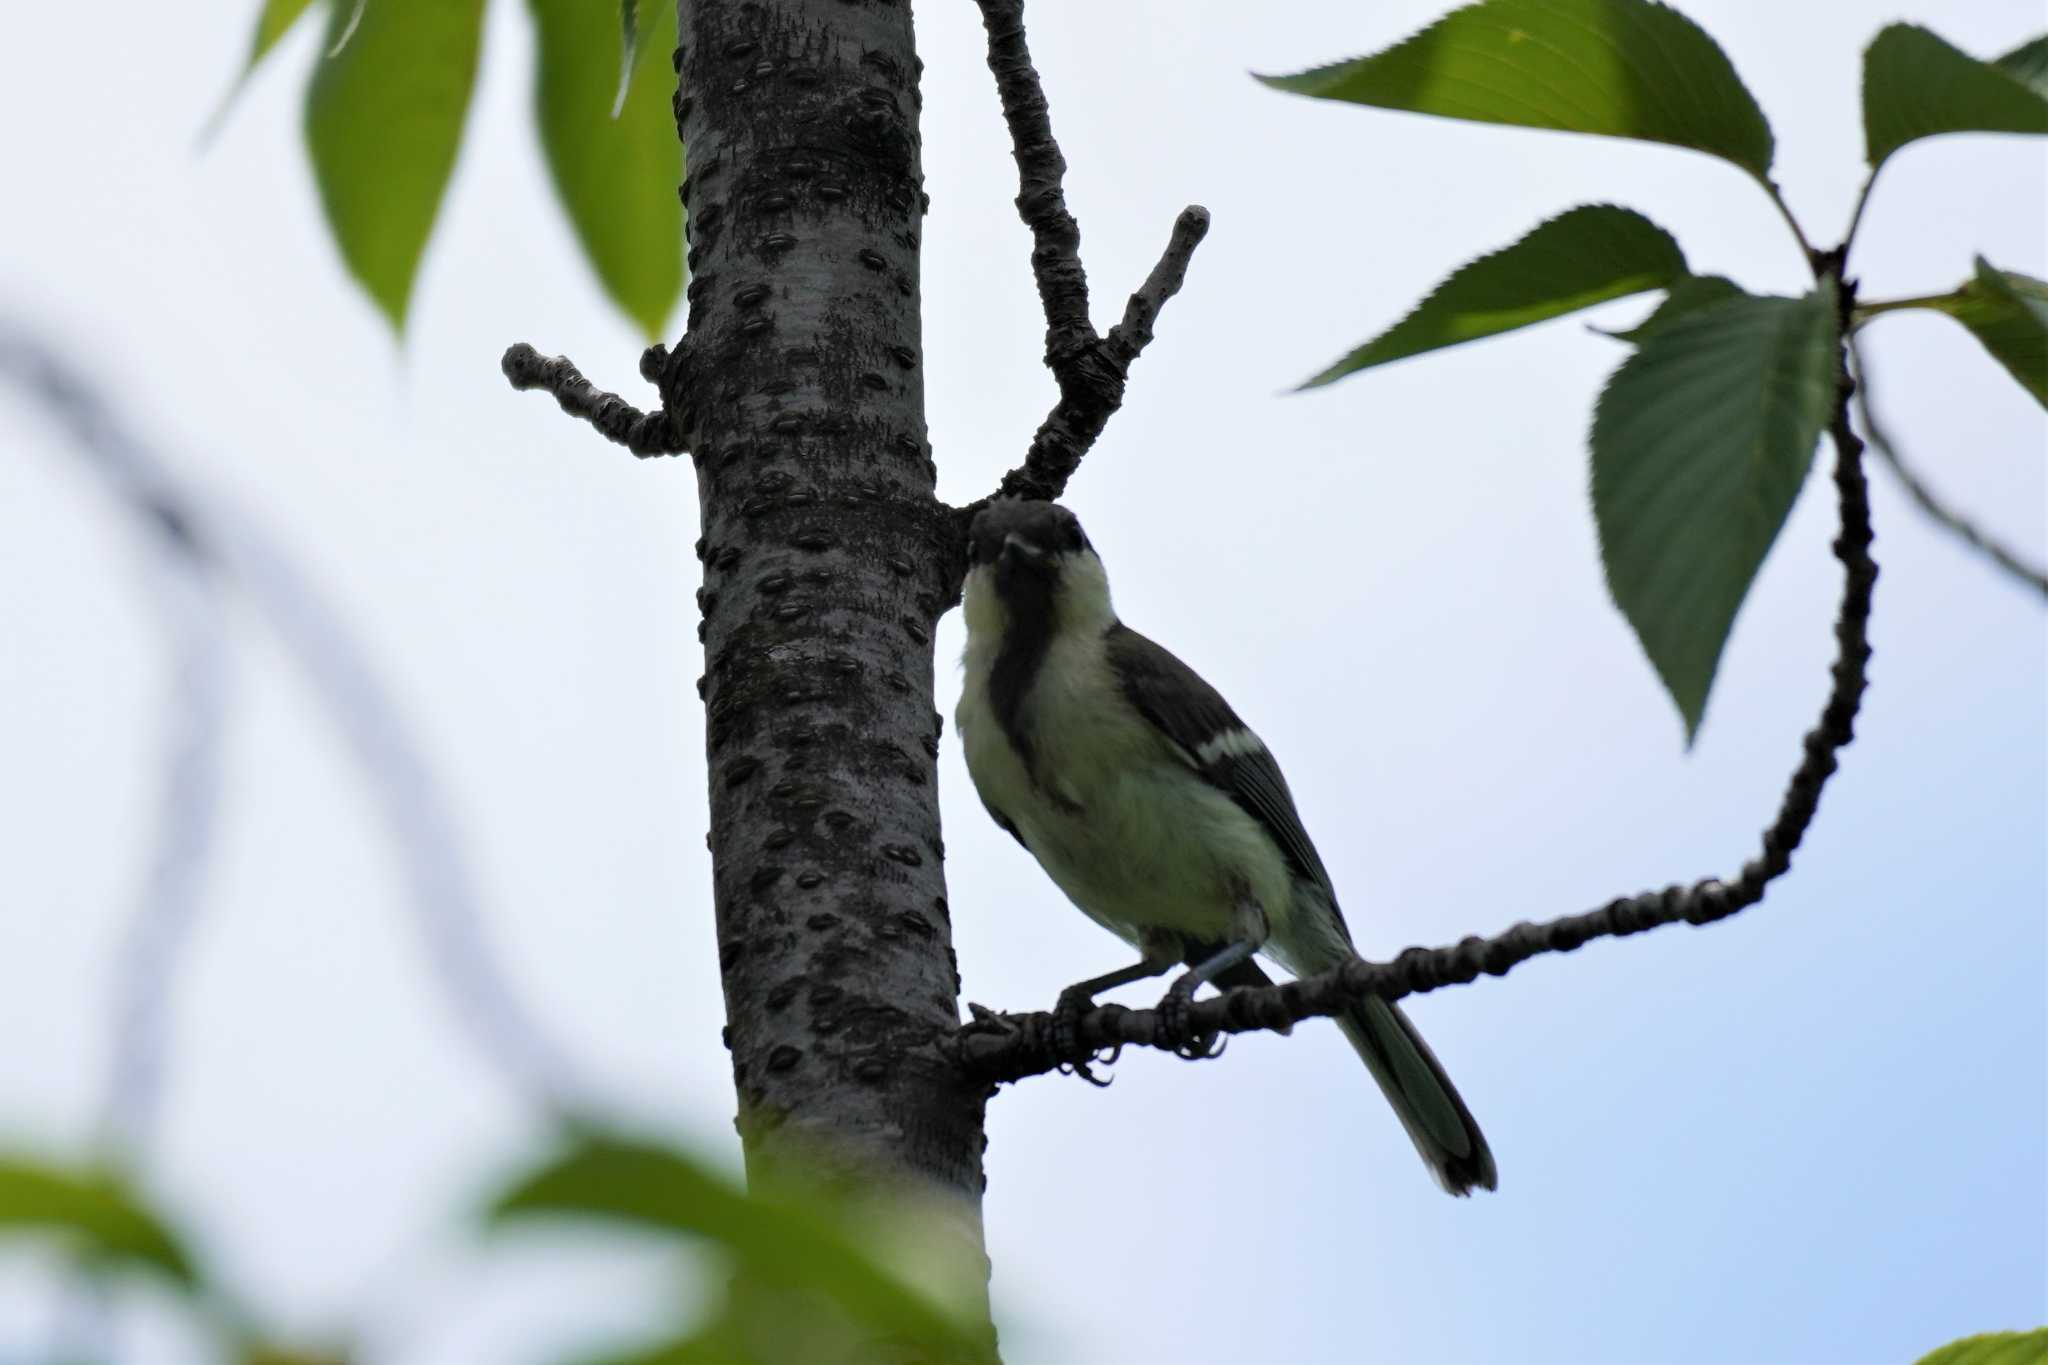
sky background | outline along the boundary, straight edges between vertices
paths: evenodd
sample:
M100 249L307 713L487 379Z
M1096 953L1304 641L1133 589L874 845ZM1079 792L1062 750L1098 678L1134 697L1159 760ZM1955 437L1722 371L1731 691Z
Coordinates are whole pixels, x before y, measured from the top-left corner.
M1238 1040L1217 1064L1128 1057L1107 1093L1053 1078L1002 1093L991 1106L986 1221L1012 1362L1870 1362L1907 1360L1958 1334L2048 1321L2048 640L2040 602L1926 523L1873 467L1879 581L1869 701L1792 874L1734 922L1592 946L1411 1005L1499 1155L1501 1191L1458 1203L1440 1195L1334 1028ZM1107 560L1122 614L1210 677L1280 756L1368 956L1585 908L1646 887L1735 871L1750 854L1824 694L1839 585L1826 480L1806 489L1739 619L1696 747L1604 591L1585 489L1590 402L1623 351L1573 319L1290 396L1284 390L1399 315L1448 270L1577 202L1622 201L1676 232L1694 264L1760 291L1799 291L1805 269L1768 204L1728 165L1671 149L1429 120L1279 96L1247 78L1379 49L1436 16L1440 3L1038 3L1029 15L1102 322L1148 269L1183 203L1207 204L1215 227L1069 498ZM522 997L611 1098L736 1165L709 910L690 466L632 460L497 374L504 345L525 338L639 400L638 337L607 310L551 200L531 132L527 15L493 4L469 135L400 347L337 264L300 150L296 105L316 34L296 32L203 155L193 143L247 45L246 6L17 6L0 58L8 205L0 232L0 313L61 343L189 477L268 527L361 635L447 791L493 939ZM292 1331L360 1330L373 1362L542 1362L661 1323L678 1267L659 1249L540 1234L484 1246L467 1221L492 1182L536 1150L540 1119L463 1032L426 966L394 856L357 769L260 616L236 609L221 828L190 959L176 978L167 1092L147 1175L236 1282ZM73 1152L92 1130L109 1038L113 952L146 855L165 733L166 649L130 526L50 424L0 394L0 1146ZM970 0L923 0L926 386L942 495L971 500L1015 463L1052 397L1006 140ZM1860 179L1859 47L1884 21L1916 17L1981 56L2041 32L2038 3L1893 6L1690 0L1774 121L1785 193L1817 241L1837 237ZM1901 315L1867 334L1880 408L1937 488L2036 562L2048 557L2048 443L2040 410L1947 319ZM1947 289L1980 251L2002 267L2048 276L2048 164L2041 142L1971 136L1914 145L1886 170L1854 261L1867 298ZM968 999L1027 1009L1123 958L983 816L951 743L941 773L956 941ZM38 1359L57 1312L52 1259L0 1246L0 1363ZM123 1360L196 1359L161 1300L123 1296ZM957 699L958 616L940 633L940 707Z

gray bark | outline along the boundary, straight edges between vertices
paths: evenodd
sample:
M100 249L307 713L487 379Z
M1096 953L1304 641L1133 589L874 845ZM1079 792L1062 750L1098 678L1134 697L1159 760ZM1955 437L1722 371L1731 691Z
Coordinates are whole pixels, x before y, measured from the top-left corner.
M691 283L686 341L665 363L664 403L700 472L703 627L715 914L741 1134L752 1178L799 1158L850 1184L896 1174L948 1195L947 1254L987 1292L980 1219L985 1085L949 1063L938 1044L958 1027L958 988L943 877L936 771L941 721L934 708L933 633L952 590L954 530L935 494L922 405L918 242L922 215L917 61L907 0L679 0L678 127L687 148Z

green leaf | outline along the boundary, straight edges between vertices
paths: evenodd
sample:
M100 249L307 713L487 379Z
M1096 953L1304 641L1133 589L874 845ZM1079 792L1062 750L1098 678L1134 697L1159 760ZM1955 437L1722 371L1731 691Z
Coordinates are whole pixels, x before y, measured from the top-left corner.
M1800 299L1739 296L1694 311L1655 331L1611 377L1598 402L1592 432L1592 496L1608 585L1684 718L1689 743L1697 734L1718 662L1739 607L1806 478L1817 440L1835 403L1838 347L1835 292L1831 284Z
M1457 10L1395 46L1373 55L1288 76L1259 78L1275 88L1316 97L1476 121L1648 140L1706 151L1765 179L1773 158L1773 136L1762 112L1713 38L1678 11L1650 0L1484 0Z
M1725 276L1688 276L1673 283L1664 299L1651 314L1634 328L1603 333L1616 339L1639 345L1650 336L1681 318L1706 307L1740 296L1744 292Z
M612 117L617 118L624 107L636 61L640 50L640 38L637 0L620 0L622 47L619 82L612 108Z
M1992 64L2038 93L2048 97L2048 35L2044 35L1995 59Z
M1669 234L1642 215L1609 204L1577 207L1547 221L1510 246L1474 260L1453 273L1401 321L1306 382L1303 388L1319 386L1372 366L1537 323L1616 298L1668 286L1688 275L1684 254Z
M528 0L537 31L536 119L556 195L607 295L651 340L659 337L681 293L685 277L683 219L677 188L684 166L671 105L676 83L666 55L675 46L675 5L655 6L638 55L639 72L616 118L611 111L620 71L620 30L599 21L589 0Z
M824 1294L851 1315L886 1332L902 1334L950 1353L945 1358L989 1360L991 1349L960 1322L870 1258L828 1218L800 1205L743 1193L690 1158L669 1148L611 1136L583 1135L564 1154L523 1178L496 1200L489 1213L494 1224L522 1216L549 1214L608 1218L707 1238L735 1255L753 1275L765 1281Z
M414 279L457 157L477 67L482 28L483 0L410 0L369 5L342 50L318 63L307 93L303 126L324 210L346 265L397 330L402 330ZM337 3L330 14L329 49L348 33L351 10Z
M117 1264L154 1271L187 1290L199 1284L194 1261L164 1220L151 1211L120 1177L108 1171L76 1171L16 1158L0 1158L0 1232L38 1230L62 1234L89 1261Z
M2008 372L2042 405L2048 408L2048 283L2025 275L1994 269L1980 257L1976 262L1976 277L1947 298L1928 304L1961 322Z
M1867 163L1875 170L1896 151L1913 141L1942 134L1968 132L2048 133L2048 93L2027 81L2038 54L2031 43L1993 64L1973 58L1922 27L1895 23L1881 30L1865 52L1862 94Z
M1916 1365L2040 1365L2048 1360L2048 1327L2025 1332L2012 1331L1988 1333L1964 1338L1937 1349L1921 1358Z
M314 0L264 0L246 59L229 89L200 133L200 142L205 143L216 133L252 73L311 5Z
M244 72L253 71L312 4L314 0L265 0L259 16Z

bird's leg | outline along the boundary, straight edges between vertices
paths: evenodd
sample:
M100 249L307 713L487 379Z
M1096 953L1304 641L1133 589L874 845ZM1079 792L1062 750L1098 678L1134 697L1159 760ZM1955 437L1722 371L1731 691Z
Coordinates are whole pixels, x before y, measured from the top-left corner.
M1156 1008L1163 1037L1175 1045L1176 1052L1192 1061L1221 1055L1223 1039L1212 1035L1192 1038L1188 1032L1188 1011L1197 988L1249 958L1260 949L1268 933L1268 919L1263 909L1251 895L1240 891L1237 907L1239 918L1237 937L1178 977Z
M1070 985L1061 992L1053 1012L1051 1044L1055 1054L1063 1057L1071 1054L1076 1044L1080 1018L1094 1007L1094 997L1097 993L1137 981L1164 975L1179 960L1171 945L1147 943L1143 945L1146 956L1136 964ZM1072 1064L1075 1072L1093 1084L1106 1085L1094 1076L1087 1061Z

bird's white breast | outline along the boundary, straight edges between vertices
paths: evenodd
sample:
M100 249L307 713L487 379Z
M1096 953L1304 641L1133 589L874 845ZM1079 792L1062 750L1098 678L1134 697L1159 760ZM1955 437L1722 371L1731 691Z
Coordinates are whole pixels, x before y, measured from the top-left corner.
M1203 780L1183 753L1143 719L1125 699L1107 660L1103 627L1056 631L1021 708L1034 745L1035 778L991 709L987 682L1001 641L1002 609L983 572L969 575L964 604L969 630L965 685L955 716L971 776L984 800L1014 823L1028 848L1070 900L1103 925L1134 943L1143 928L1165 929L1211 941L1229 940L1238 931L1241 891L1254 897L1278 931L1291 910L1292 880L1284 858L1262 827L1226 794Z

